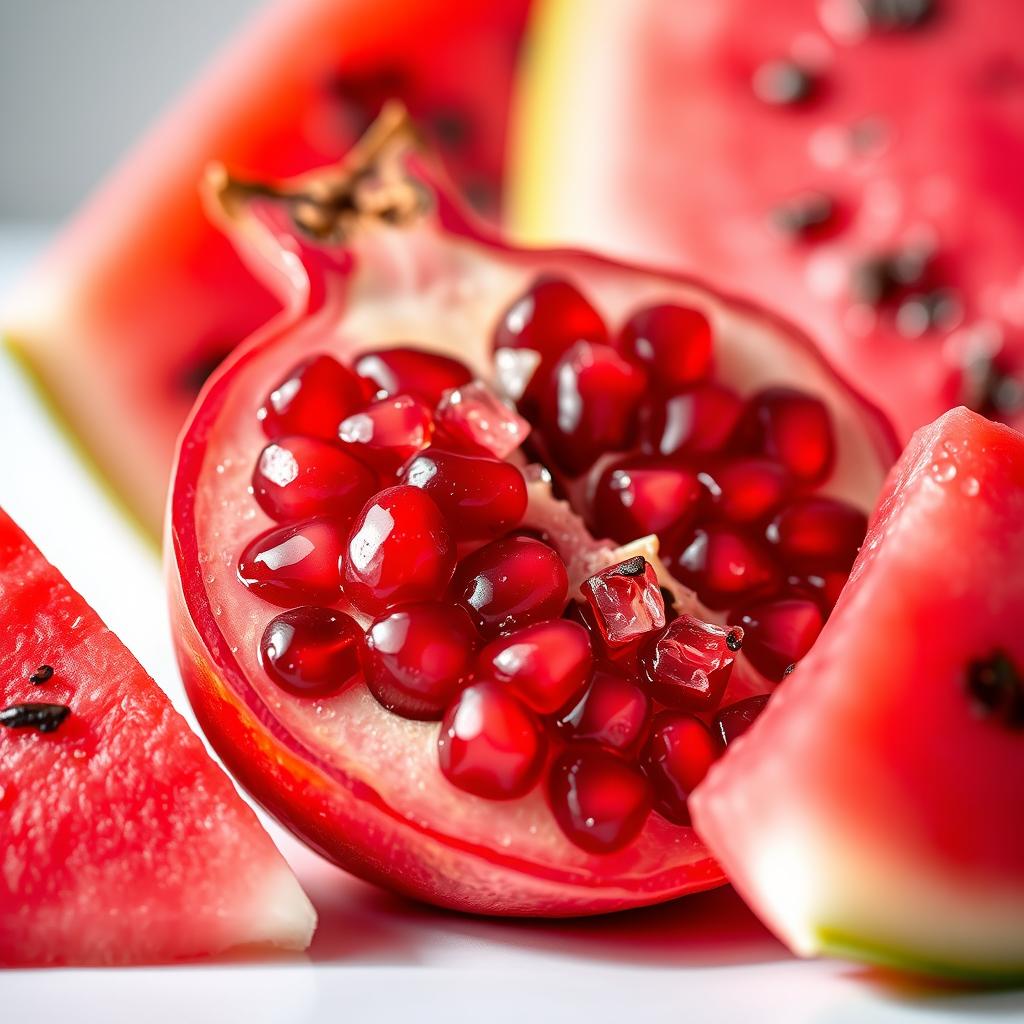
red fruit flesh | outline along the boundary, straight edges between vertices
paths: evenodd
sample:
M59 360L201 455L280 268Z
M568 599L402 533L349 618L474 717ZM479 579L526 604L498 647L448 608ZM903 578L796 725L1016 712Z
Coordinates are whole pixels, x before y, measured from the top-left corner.
M643 688L618 673L599 668L594 674L589 688L577 706L559 722L573 743L591 742L607 748L626 758L634 757L646 739L651 717L651 702Z
M849 570L864 538L868 518L861 510L841 501L824 497L810 497L795 501L783 508L768 526L767 537L774 547L777 556L790 570L801 571Z
M679 580L694 589L706 605L715 610L732 607L753 595L771 588L778 582L780 574L769 550L752 535L729 527L710 525L695 530L692 538L672 562L672 569Z
M471 677L479 638L467 613L459 606L428 603L402 605L380 616L366 629L364 649L365 680L370 691L382 706L406 718L418 720L438 720L461 687Z
M345 526L329 519L315 519L268 530L251 541L239 556L237 570L238 578L250 591L266 601L285 606L308 604L329 604L338 599L341 591L341 563L345 547Z
M260 658L265 671L279 686L299 696L320 697L338 692L354 679L359 669L359 650L363 636L362 630L350 616L329 608L313 606L304 606L291 609L276 616L268 623L260 642Z
M821 630L825 619L820 606L814 599L784 598L754 605L732 614L729 620L742 628L744 639L744 652L754 666L769 680L780 681L788 668L807 654Z
M269 394L264 404L257 413L267 436L272 440L291 434L304 435L330 440L336 439L338 426L348 415L361 407L367 397L363 382L348 368L329 355L321 354L309 358L294 366Z
M686 389L664 400L659 399L644 405L642 443L644 451L665 456L691 456L713 454L725 449L738 427L743 410L743 400L730 388L711 382L707 382Z
M664 711L654 719L651 735L643 755L645 770L653 788L655 809L670 821L681 825L690 823L689 798L722 752L718 742L705 723L692 715Z
M618 345L622 354L646 367L652 385L664 392L670 392L700 381L710 373L712 359L712 331L707 319L700 311L686 307L666 304L646 308L634 313L624 325L618 337Z
M472 380L472 373L461 361L447 356L411 348L398 347L387 349L377 349L358 358L354 365L356 373L388 396L410 395L431 406L435 406L446 391L468 383Z
M581 589L604 640L611 648L632 643L665 625L665 603L654 568L640 555L609 568L585 581Z
M341 422L336 431L337 436L353 450L365 462L384 472L394 472L409 458L430 445L434 431L434 421L430 409L411 395L400 395L375 402Z

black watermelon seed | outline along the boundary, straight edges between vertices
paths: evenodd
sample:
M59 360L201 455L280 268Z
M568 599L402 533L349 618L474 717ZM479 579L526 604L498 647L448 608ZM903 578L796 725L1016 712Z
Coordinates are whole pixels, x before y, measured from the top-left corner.
M10 729L32 728L42 733L52 732L57 729L70 713L70 709L67 705L47 703L35 703L27 702L13 705L0 711L0 725Z
M836 205L830 197L821 193L807 193L781 204L773 210L771 215L772 221L778 230L789 237L804 238L829 225L835 216Z
M928 22L936 12L935 0L859 0L860 7L870 27L880 31L904 31L918 28Z
M804 102L810 98L815 89L815 79L809 70L791 60L779 59L765 62L756 69L752 81L752 88L758 99L770 105L783 106L793 106Z
M1007 728L1015 730L1024 729L1024 680L1011 658L1003 651L997 650L987 657L970 662L967 667L966 690L977 712L983 717L995 719Z
M54 669L49 664L41 664L29 678L30 682L35 685L40 685L49 681L54 676Z
M954 324L959 316L961 307L955 293L950 289L935 289L930 291L911 295L902 301L896 313L896 325L899 332L908 337L917 338L933 330L942 330Z

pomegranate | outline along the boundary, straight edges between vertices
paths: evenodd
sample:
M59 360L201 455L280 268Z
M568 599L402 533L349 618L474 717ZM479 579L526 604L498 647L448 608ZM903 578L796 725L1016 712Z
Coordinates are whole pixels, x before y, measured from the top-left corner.
M170 519L172 606L180 665L197 714L216 748L257 799L319 851L366 878L441 905L486 913L567 915L653 903L724 881L687 822L687 796L723 748L711 729L720 710L773 689L776 675L745 655L742 616L783 601L808 601L811 570L843 574L853 556L845 517L815 519L813 558L773 523L812 500L863 510L872 500L895 448L886 427L789 326L691 280L663 277L580 253L515 251L480 236L444 195L394 126L373 136L345 168L275 189L219 179L211 204L284 300L288 310L214 376L180 444ZM334 405L335 435L316 441L359 466L349 490L308 468L310 502L330 494L330 514L278 525L248 485L268 440L257 411L310 360L325 357L368 384L356 409ZM693 388L715 389L730 400L703 409L702 444L654 454L645 446L650 424ZM283 605L319 617L279 655L260 640ZM775 618L759 612L755 647L772 655L794 648L790 636L773 637ZM416 413L408 430L391 415L397 403ZM836 550L818 558L825 536L836 537ZM351 620L364 634L349 646Z

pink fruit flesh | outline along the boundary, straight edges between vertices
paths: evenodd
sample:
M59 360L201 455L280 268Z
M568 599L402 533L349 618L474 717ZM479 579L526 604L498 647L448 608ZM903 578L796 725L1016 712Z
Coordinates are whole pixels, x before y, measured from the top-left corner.
M613 648L634 642L665 625L665 603L654 568L641 555L612 566L585 581L581 589L605 642Z
M346 530L344 525L328 519L314 519L268 530L249 543L240 555L237 570L239 579L251 592L272 603L290 607L306 604L330 604L338 599L341 589L341 573L340 562L343 556Z
M363 639L363 631L350 616L330 608L303 605L275 616L268 624L260 641L260 656L265 672L282 688L299 696L320 697L338 692L356 677L359 669L359 649Z
M704 722L691 715L664 711L654 719L651 735L643 755L645 769L654 791L654 806L659 813L676 824L688 824L690 820L688 798L703 779L721 751L719 743Z
M335 440L338 424L353 411L361 407L366 397L363 382L350 370L328 355L322 354L310 357L292 368L270 393L257 415L267 436L272 440L287 434L296 434Z
M356 359L354 366L355 372L388 396L407 394L419 399L431 407L436 406L447 390L469 383L473 374L460 360L427 351L402 347L386 349L377 349Z

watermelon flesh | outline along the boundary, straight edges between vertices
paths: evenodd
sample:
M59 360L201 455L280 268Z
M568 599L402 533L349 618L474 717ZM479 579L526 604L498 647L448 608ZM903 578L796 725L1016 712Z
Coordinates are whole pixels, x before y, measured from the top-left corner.
M58 239L0 317L0 330L34 375L97 468L153 537L158 535L175 439L208 372L239 342L279 310L279 302L243 265L230 244L207 219L199 199L199 183L210 161L220 160L241 176L284 178L342 158L389 97L401 97L444 159L448 171L481 212L496 214L503 166L507 101L528 0L277 0L250 25L140 143Z
M54 730L0 727L0 835L4 854L0 879L0 965L121 964L168 961L214 954L239 946L274 946L299 950L308 946L317 917L297 881L255 816L159 688L99 618L4 512L0 509L0 623L5 641L0 651L0 709L30 702L64 706L71 710Z
M988 979L1024 978L1024 632L1024 592L1017 570L1024 560L1024 436L960 408L918 432L890 477L849 582L817 642L753 726L712 770L692 800L696 828L753 909L800 955L831 953L928 972Z

